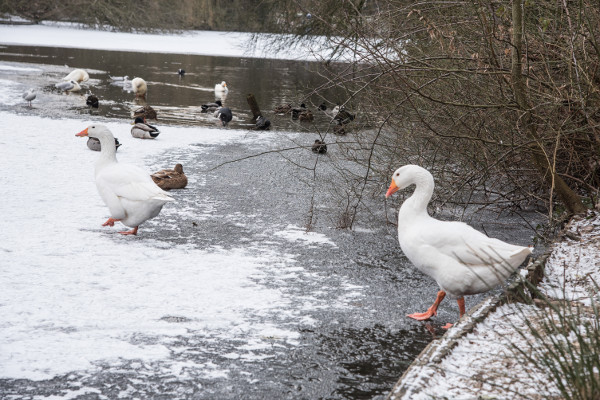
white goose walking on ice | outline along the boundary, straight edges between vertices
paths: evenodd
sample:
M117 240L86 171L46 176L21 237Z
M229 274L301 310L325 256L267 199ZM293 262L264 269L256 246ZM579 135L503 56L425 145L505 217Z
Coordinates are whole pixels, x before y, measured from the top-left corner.
M109 129L102 125L92 125L75 135L81 137L92 137L100 140L101 150L100 156L95 165L95 178L97 188L102 199L109 209L111 216L102 226L112 226L118 221L133 229L129 231L118 232L124 235L136 235L140 224L157 216L165 203L175 200L156 185L152 180L149 173L134 165L118 163L116 156L115 139Z
M414 184L416 186L412 195L401 205L398 216L398 239L403 252L420 271L435 279L441 289L433 305L425 313L414 313L406 316L418 320L426 320L437 314L437 309L446 294L457 299L461 318L465 311L464 296L486 292L506 280L523 262L532 251L532 248L513 245L487 236L462 222L442 221L432 218L426 210L434 189L433 176L424 168L414 165L406 165L396 170L392 177L392 182L386 194L386 198L399 190ZM452 324L448 324L443 328L448 328Z

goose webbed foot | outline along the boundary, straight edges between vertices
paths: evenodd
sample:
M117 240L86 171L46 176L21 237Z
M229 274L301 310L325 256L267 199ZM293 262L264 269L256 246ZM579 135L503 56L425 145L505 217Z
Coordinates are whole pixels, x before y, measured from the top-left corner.
M123 235L137 235L138 227L136 227L129 231L120 231L119 233Z
M426 320L432 317L437 315L437 309L439 305L444 298L446 294L444 291L440 290L437 295L436 299L432 306L424 313L417 313L409 314L406 316L420 321Z
M107 221L101 225L104 226L114 226L114 223L121 220L118 219L110 218Z

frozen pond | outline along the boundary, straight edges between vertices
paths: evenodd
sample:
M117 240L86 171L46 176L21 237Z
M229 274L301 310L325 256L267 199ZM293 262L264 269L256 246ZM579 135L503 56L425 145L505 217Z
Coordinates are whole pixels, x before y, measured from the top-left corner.
M316 182L310 169L317 156L305 147L314 141L316 129L328 123L325 115L318 115L315 126L303 125L286 117L272 117L276 129L269 132L250 131L246 93L254 93L267 114L275 105L295 101L304 89L319 82L308 62L7 46L0 53L0 137L3 197L0 242L0 393L3 398L140 398L251 399L300 398L357 399L383 397L432 336L424 324L404 318L406 313L426 310L438 289L432 280L416 271L399 251L394 226L386 224L382 186L380 198L368 199L372 214L359 216L355 231L337 229L340 203L331 194L337 173L329 164L337 156L335 145L321 159ZM144 165L150 172L182 162L190 181L186 189L172 193L177 202L167 205L158 217L141 226L138 237L124 237L99 225L109 216L93 184L93 163L98 154L87 149L84 139L73 136L90 123L105 123L123 144L117 154L120 161ZM140 75L150 82L148 102L159 111L160 136L152 142L133 139L129 134L131 109L136 106L133 95L110 83L109 75ZM74 67L87 68L91 77L88 86L102 100L99 110L89 111L83 95L58 93L52 85ZM237 116L226 130L198 111L200 104L212 100L212 85L225 79L232 88L226 100ZM527 244L529 232L507 220L486 222L486 232L505 240L515 238L515 226ZM458 317L455 303L443 303L432 326L435 330ZM38 98L30 110L19 96L28 86L38 87ZM309 234L304 229L309 213L315 218ZM283 155L269 151L297 147ZM187 70L184 79L175 74L179 67ZM480 297L467 299L467 308L479 301Z

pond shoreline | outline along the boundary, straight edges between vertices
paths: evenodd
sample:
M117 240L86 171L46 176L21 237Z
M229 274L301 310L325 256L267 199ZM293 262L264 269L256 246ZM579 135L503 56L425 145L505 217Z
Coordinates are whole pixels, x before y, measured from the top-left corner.
M486 333L492 327L497 327L497 321L493 321L499 308L507 306L520 308L519 304L531 304L529 287L543 288L545 279L557 271L546 267L548 263L557 260L568 262L580 262L570 256L579 251L571 249L580 247L582 252L596 252L594 245L600 235L600 215L591 210L587 218L594 222L581 226L586 219L580 216L573 218L556 238L547 252L537 258L521 271L521 279L517 279L507 288L506 293L498 294L485 299L470 311L442 337L431 342L412 363L392 389L387 400L403 400L437 398L473 398L505 396L520 398L549 398L557 395L557 389L551 381L550 372L544 377L544 372L538 370L539 365L527 365L530 371L537 371L536 377L540 382L528 382L528 378L523 376L520 369L507 367L507 357L519 358L510 347L517 345L524 334L527 335L529 324L524 321L532 314L528 312L517 313L518 322L513 322L504 328L500 335L505 347L501 349ZM480 364L464 364L465 354L471 354L474 359L480 354L488 354L486 361ZM549 307L545 300L536 300L535 304L539 307ZM597 282L600 271L596 270L591 280ZM499 374L490 376L489 370L498 370ZM577 265L567 264L565 268L577 269ZM523 387L527 390L535 389L531 393L523 392ZM593 312L585 317L594 319ZM506 314L501 313L499 318L505 318ZM590 298L595 297L592 289ZM476 344L470 347L464 343ZM462 379L460 385L455 382Z

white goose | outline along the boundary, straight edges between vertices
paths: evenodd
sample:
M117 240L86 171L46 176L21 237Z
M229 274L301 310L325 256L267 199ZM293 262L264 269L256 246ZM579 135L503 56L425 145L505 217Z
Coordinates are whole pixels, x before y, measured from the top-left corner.
M398 237L401 248L410 261L422 272L435 279L441 289L433 305L425 313L414 313L406 316L418 320L426 320L437 314L437 308L447 293L458 301L460 317L465 313L464 296L486 292L504 281L518 268L531 252L532 248L513 245L486 236L463 222L439 221L428 215L427 206L434 191L434 181L432 175L424 168L414 165L406 165L396 170L392 177L392 182L386 194L386 199L398 190L414 184L416 187L413 193L401 206L398 216ZM448 324L443 328L448 328L452 324Z
M74 80L70 80L72 81L64 82L60 82L55 84L55 87L60 90L68 92L77 92L81 90L81 86Z
M79 83L83 81L88 81L89 79L89 75L85 70L81 69L76 69L63 78L63 81L69 81L73 80Z
M135 77L135 78L131 80L131 86L133 91L137 98L138 97L145 98L145 96L147 92L147 84L145 80L139 77Z
M215 86L214 91L218 94L223 94L221 93L227 94L229 90L225 81L223 81L219 84L218 82Z
M81 137L92 137L100 140L101 148L101 154L95 165L95 178L97 188L102 199L109 209L111 216L102 226L112 226L118 221L133 229L129 231L118 232L124 235L136 235L140 224L158 215L165 203L175 200L157 186L152 180L149 173L138 167L133 165L117 163L116 155L115 140L109 129L102 125L92 125L75 135Z

